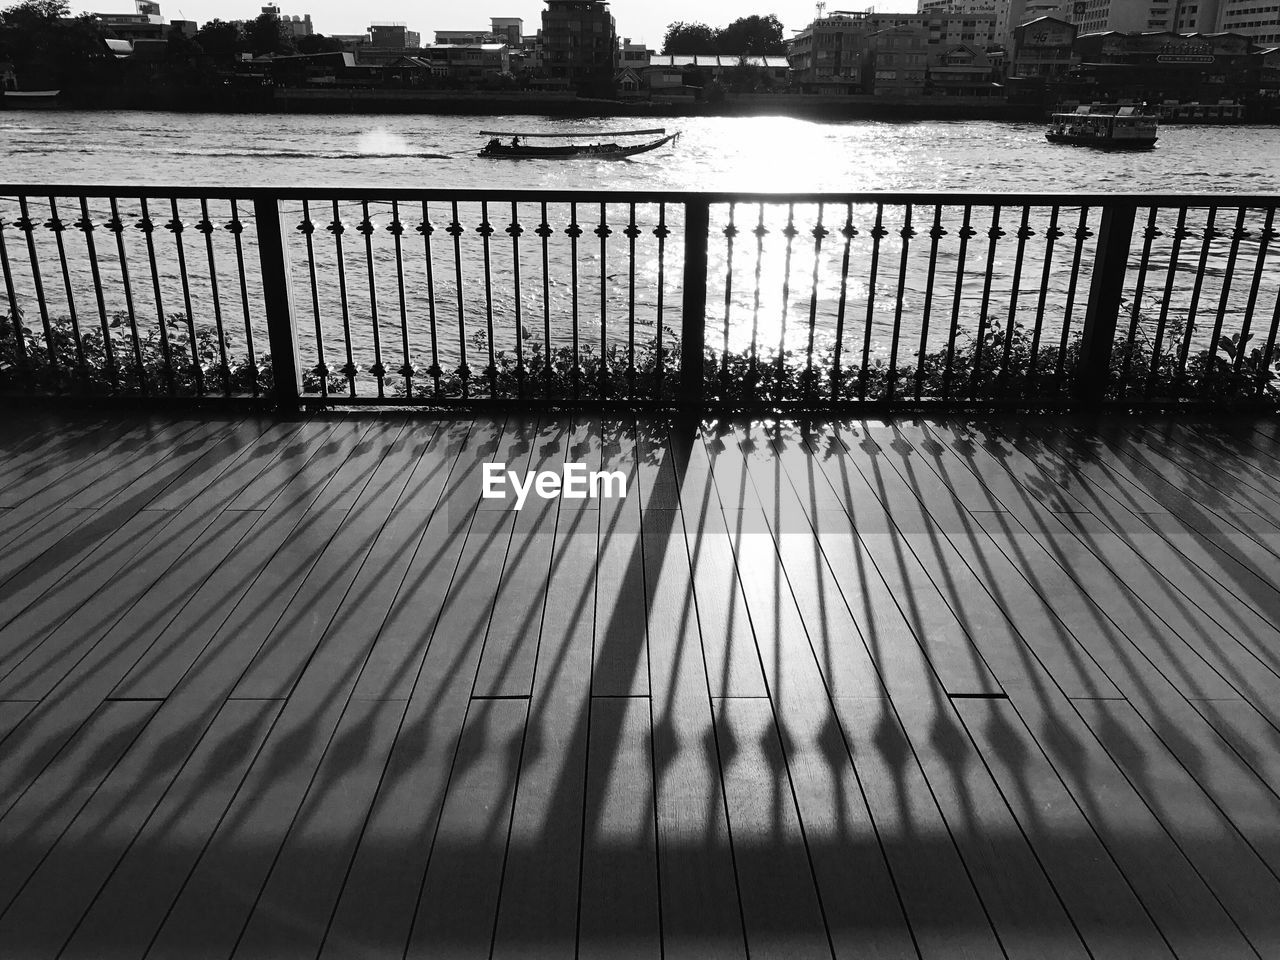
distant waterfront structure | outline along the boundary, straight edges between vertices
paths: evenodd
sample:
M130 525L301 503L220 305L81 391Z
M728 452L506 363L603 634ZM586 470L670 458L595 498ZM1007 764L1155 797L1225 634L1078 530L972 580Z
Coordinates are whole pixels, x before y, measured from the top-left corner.
M618 66L619 57L616 24L605 0L546 0L547 8L542 13L542 27L539 33L538 69L550 86L600 91L610 86Z
M993 13L956 11L939 6L927 13L878 13L874 11L834 11L813 21L793 38L788 53L793 80L812 92L833 94L870 92L875 83L877 70L885 74L886 84L896 87L918 82L923 86L924 60L918 65L921 75L917 81L898 76L899 71L916 72L916 66L908 67L910 54L899 64L872 68L873 47L881 47L891 40L912 47L919 41L924 46L918 55L936 58L949 49L959 46L982 51L1001 45L997 18ZM871 42L872 35L900 28L905 31Z
M314 30L310 14L300 15L288 15L282 14L281 9L278 5L272 4L261 7L261 14L274 16L279 19L283 27L295 38L313 35Z
M1075 25L1058 18L1045 16L1017 26L1013 30L1013 42L1010 48L1007 67L1007 77L1032 78L1046 80L1061 78L1067 74L1076 61L1074 46L1078 31Z
M491 33L501 38L501 42L505 42L513 50L521 47L524 39L523 28L523 19L507 17L492 17L491 22Z
M649 65L652 53L644 43L633 43L630 37L622 38L619 48L619 58L618 67L622 70L630 69L636 71L642 71Z
M1074 44L1075 54L1080 60L1078 75L1081 80L1105 89L1118 97L1182 101L1208 101L1229 100L1246 95L1255 89L1256 48L1249 38L1233 33L1181 34L1172 32L1128 33L1105 31L1079 34Z
M443 44L437 43L424 48L424 57L435 70L435 75L443 76L455 81L478 83L510 73L510 47L505 43L458 44Z
M1064 18L1068 7L1075 0L919 0L918 12L936 17L958 18L973 17L994 18L995 23L992 38L994 45L1010 46L1013 36L1013 30L1020 25L1043 16L1052 16Z
M1221 0L1218 17L1217 32L1230 32L1249 37L1255 42L1263 46L1280 43L1280 0Z
M122 13L97 13L93 14L100 23L114 34L116 38L127 41L163 39L167 29L159 4L148 0L135 0L135 8L132 12Z
M1095 32L1114 31L1124 33L1138 33L1169 30L1174 27L1176 0L1074 0L1067 18L1077 26L1082 34Z
M372 24L369 28L370 46L378 48L399 50L420 48L421 42L421 33L409 30L403 22L380 22Z
M1178 0L1174 28L1179 32L1207 33L1216 32L1219 28L1219 12L1222 0Z

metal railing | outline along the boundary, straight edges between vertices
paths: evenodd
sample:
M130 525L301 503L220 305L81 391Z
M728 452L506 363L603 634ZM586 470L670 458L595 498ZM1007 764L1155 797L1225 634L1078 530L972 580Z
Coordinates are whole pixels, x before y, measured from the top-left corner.
M1280 286L1275 216L1280 197L874 193L831 195L473 190L207 189L0 186L0 387L5 393L212 399L255 397L289 408L303 403L455 406L497 403L702 408L831 409L864 405L1059 408L1233 400L1273 403Z

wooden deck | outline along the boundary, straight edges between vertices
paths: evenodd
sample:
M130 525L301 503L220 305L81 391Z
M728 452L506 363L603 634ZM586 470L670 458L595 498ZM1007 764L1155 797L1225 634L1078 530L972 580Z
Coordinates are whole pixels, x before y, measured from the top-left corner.
M1280 424L1105 421L894 422L685 428L644 421L323 417L301 421L133 416L113 421L7 411L0 422L0 959L544 957L1206 958L1280 958ZM481 502L482 464L557 470L566 460L625 471L633 481L624 500Z

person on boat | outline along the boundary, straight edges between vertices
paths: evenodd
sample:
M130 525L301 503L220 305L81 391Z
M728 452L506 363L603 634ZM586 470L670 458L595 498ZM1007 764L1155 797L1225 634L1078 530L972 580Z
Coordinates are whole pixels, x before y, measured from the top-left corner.
M490 140L486 146L486 150L490 152L495 152L500 146L500 140L495 137Z
M514 148L518 148L520 145L519 140L519 136L517 135L512 137L511 146Z

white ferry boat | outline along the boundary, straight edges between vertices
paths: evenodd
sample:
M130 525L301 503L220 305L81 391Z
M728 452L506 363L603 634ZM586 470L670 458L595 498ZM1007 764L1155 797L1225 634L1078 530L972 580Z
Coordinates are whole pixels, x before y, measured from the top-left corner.
M1114 150L1140 150L1153 148L1158 138L1158 116L1143 112L1140 107L1129 105L1081 105L1074 112L1053 114L1045 137L1051 143L1064 144Z

